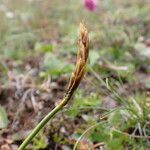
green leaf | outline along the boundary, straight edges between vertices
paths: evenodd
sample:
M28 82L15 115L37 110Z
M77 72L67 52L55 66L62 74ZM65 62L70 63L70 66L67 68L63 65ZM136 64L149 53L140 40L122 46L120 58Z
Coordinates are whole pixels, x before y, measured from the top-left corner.
M44 67L47 71L49 74L54 75L58 75L64 73L71 72L73 68L73 65L71 64L67 64L63 61L62 61L53 54L52 53L48 53L45 55L44 62Z
M7 114L5 110L1 105L0 107L0 130L2 128L6 128L8 124L9 121L8 120Z
M43 132L40 132L33 140L33 145L32 145L35 150L43 149L47 147L48 143L46 142L48 141L46 135L45 136Z
M93 50L92 52L91 50L89 57L91 67L92 66L95 64L100 57L99 53L95 50Z
M146 88L150 88L150 77L149 77L145 79L144 79L141 81L144 85Z
M121 139L114 139L109 141L108 140L107 146L106 146L108 150L119 150L123 149L123 146L121 142L123 142L119 140Z
M46 44L40 43L36 43L35 45L35 49L42 52L51 52L53 49L53 45L51 44Z

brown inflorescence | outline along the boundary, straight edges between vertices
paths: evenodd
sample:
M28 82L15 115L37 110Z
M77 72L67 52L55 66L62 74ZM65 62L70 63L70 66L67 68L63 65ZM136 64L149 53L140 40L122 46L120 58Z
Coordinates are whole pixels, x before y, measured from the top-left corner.
M76 65L75 69L72 74L69 82L67 90L66 95L67 96L71 97L74 92L77 88L79 84L85 73L87 59L89 54L89 39L88 32L84 24L82 23L80 23L80 28L78 44L78 51Z

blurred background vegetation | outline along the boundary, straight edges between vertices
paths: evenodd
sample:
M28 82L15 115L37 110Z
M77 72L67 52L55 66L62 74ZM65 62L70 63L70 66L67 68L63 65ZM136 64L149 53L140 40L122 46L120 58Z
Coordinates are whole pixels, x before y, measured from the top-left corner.
M83 150L97 150L101 149L112 150L143 150L150 149L150 116L149 112L150 102L150 22L150 4L148 0L98 0L96 11L88 11L83 4L83 0L4 0L0 0L0 149L15 150L30 131L62 98L70 75L73 69L76 60L78 31L80 22L84 21L89 29L90 39L90 50L89 61L86 75L80 86L69 105L50 122L32 142L27 149L40 150L38 149L61 150L70 150L74 149Z

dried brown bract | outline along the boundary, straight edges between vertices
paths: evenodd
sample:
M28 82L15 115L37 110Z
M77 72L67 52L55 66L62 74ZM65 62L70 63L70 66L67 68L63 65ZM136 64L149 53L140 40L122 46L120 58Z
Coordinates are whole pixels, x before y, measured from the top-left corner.
M84 24L82 23L80 23L80 30L78 44L78 51L76 65L75 69L72 74L71 76L67 90L67 96L71 97L74 92L77 88L79 84L85 73L87 59L89 54L89 39L88 32Z

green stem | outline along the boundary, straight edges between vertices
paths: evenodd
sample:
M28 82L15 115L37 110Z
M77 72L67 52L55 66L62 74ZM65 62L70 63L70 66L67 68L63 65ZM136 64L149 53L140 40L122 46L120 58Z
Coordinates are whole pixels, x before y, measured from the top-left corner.
M18 150L24 150L29 143L36 135L45 125L54 115L66 105L70 98L70 95L67 96L66 95L62 101L61 101L59 105L58 105L44 117L41 121L33 130L23 142L20 146Z

